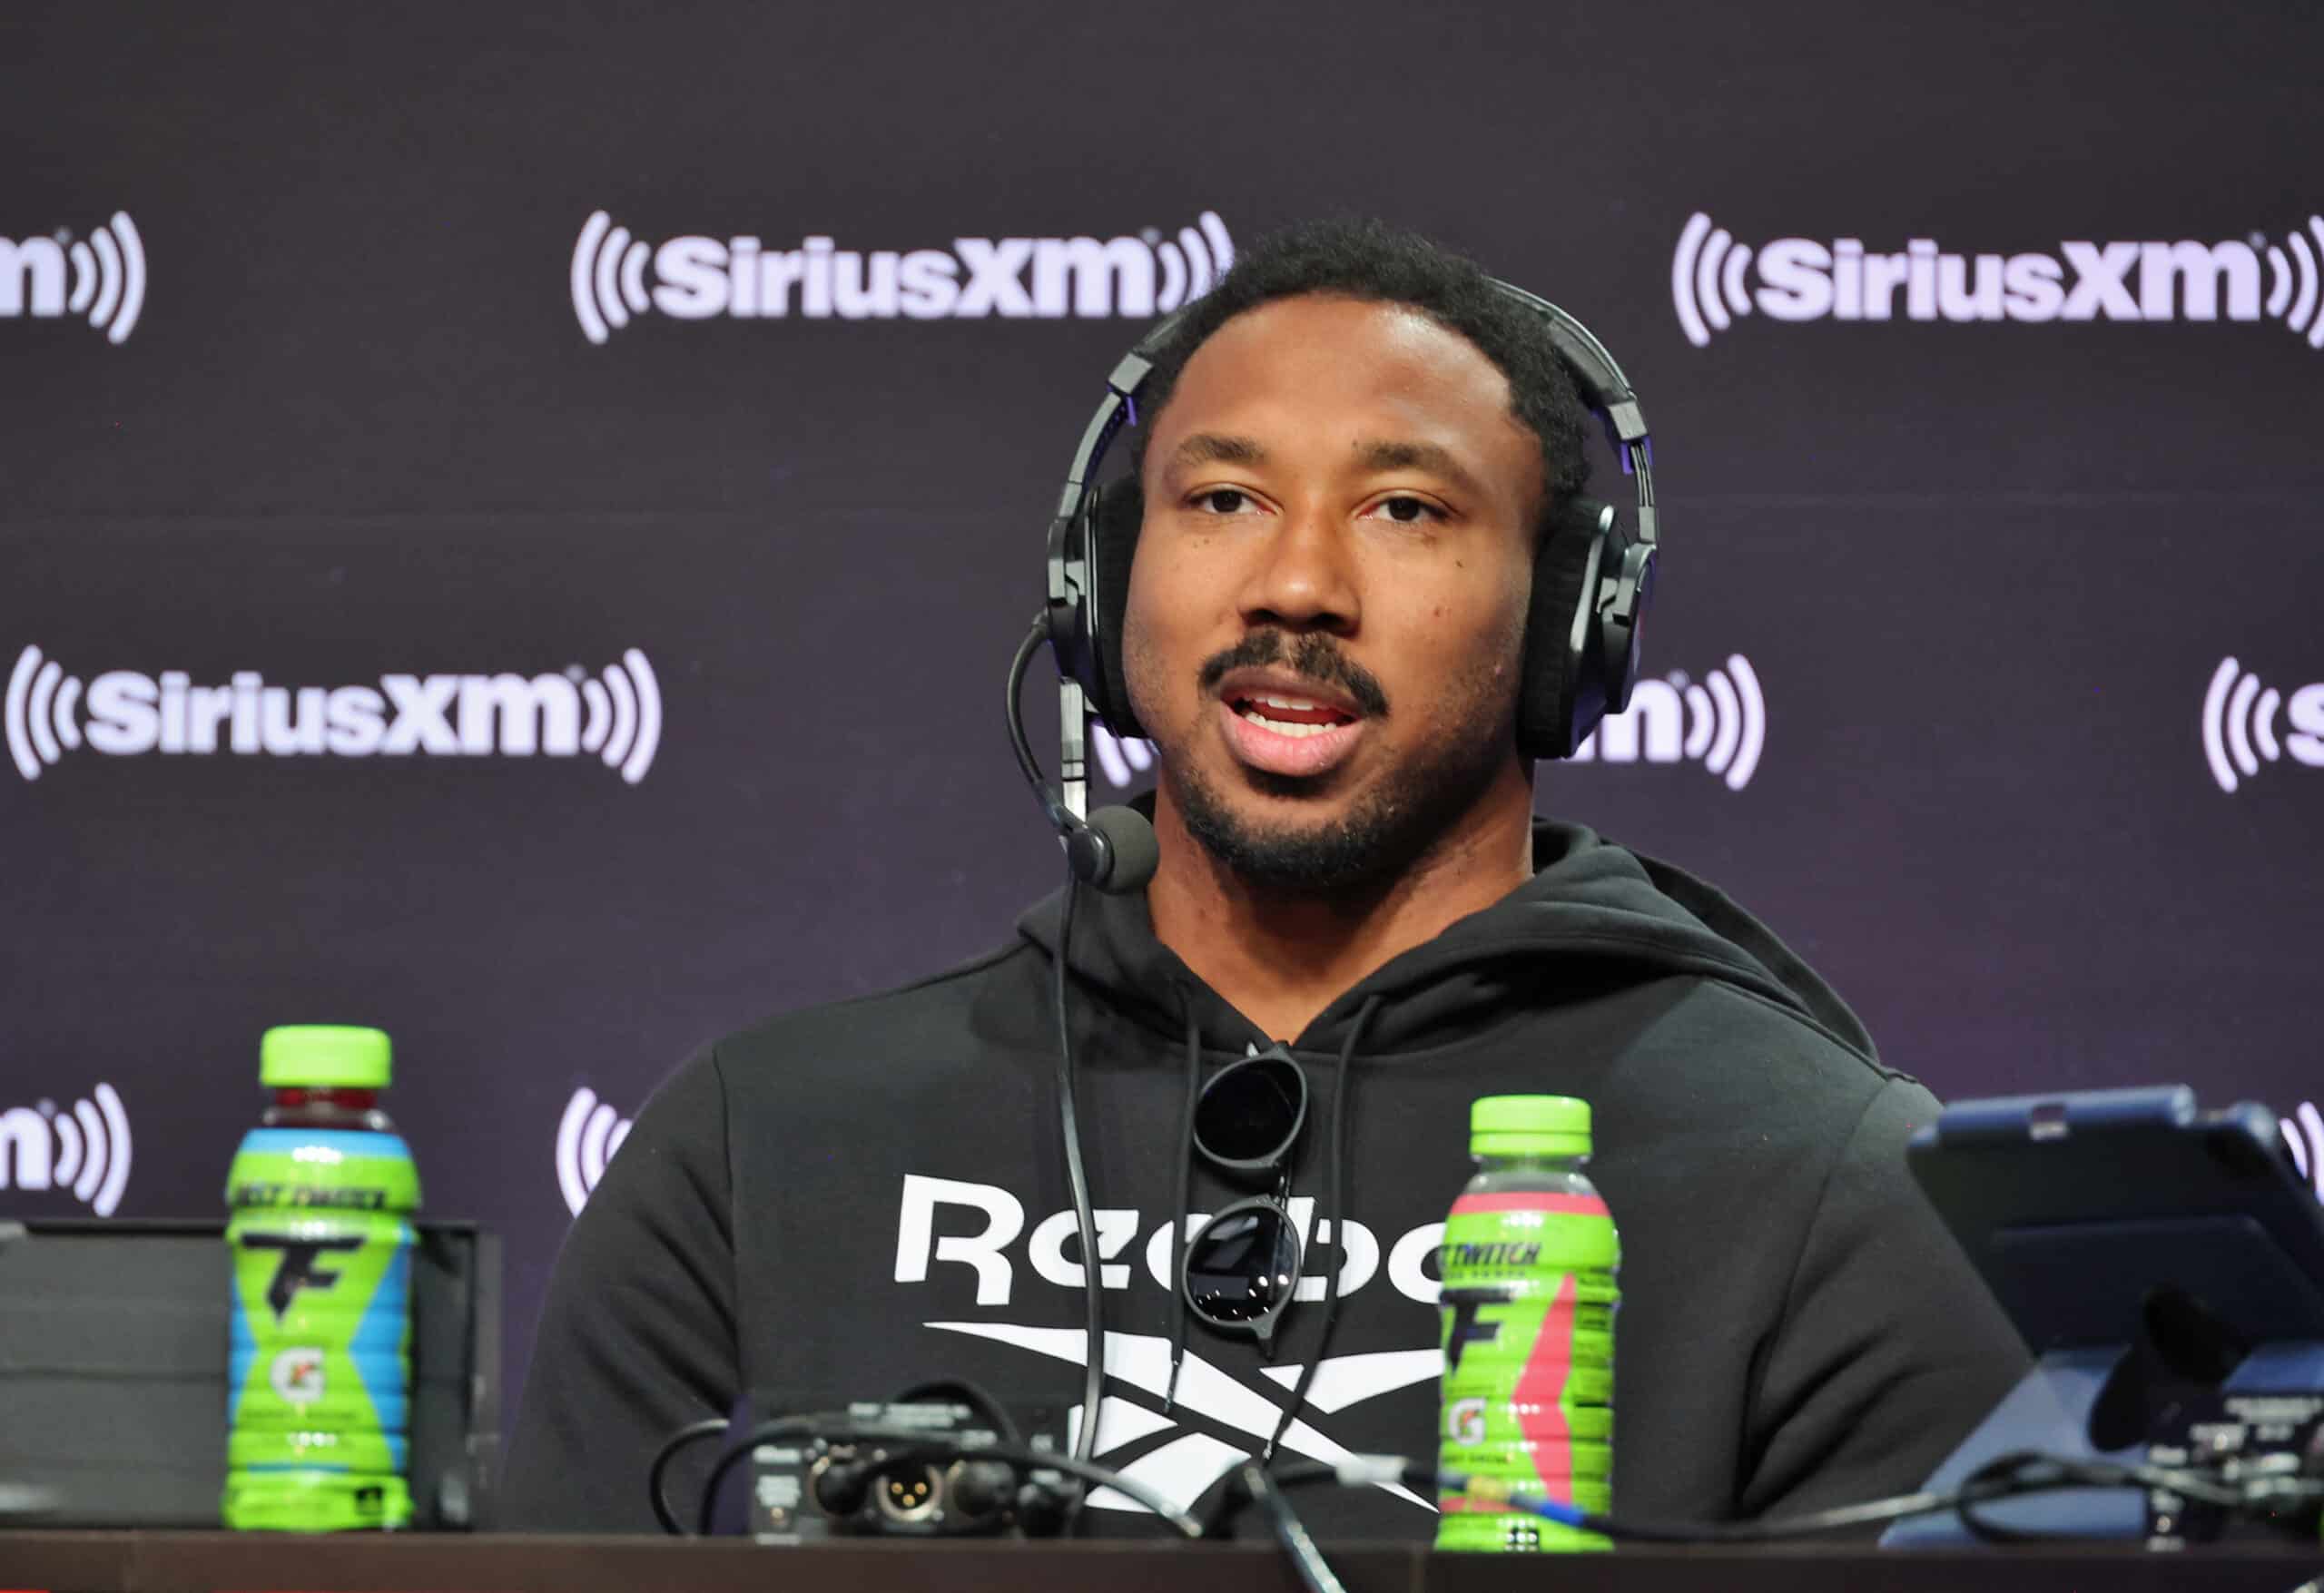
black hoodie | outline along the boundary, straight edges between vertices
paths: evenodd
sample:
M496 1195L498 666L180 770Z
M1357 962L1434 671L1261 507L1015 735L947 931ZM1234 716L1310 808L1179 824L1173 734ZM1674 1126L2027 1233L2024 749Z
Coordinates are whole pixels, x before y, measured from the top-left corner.
M1285 1440L1288 1455L1433 1451L1440 1354L1433 1251L1442 1217L1469 1174L1467 1106L1490 1093L1576 1095L1594 1106L1597 1181L1621 1232L1614 1497L1621 1514L1699 1520L1787 1513L1913 1489L2024 1370L2024 1351L1908 1178L1901 1152L1937 1104L1917 1082L1884 1067L1845 1003L1766 929L1710 886L1570 825L1536 821L1534 880L1364 978L1289 1042L1309 1077L1312 1107L1294 1184L1295 1216L1330 1215L1327 1140L1335 1118L1347 1151L1348 1253L1328 1352ZM888 1397L921 1380L966 1377L1061 1436L1085 1367L1078 1249L1059 1142L1050 980L1061 896L1029 911L1012 945L905 989L780 1017L716 1043L682 1067L645 1107L564 1245L541 1323L506 1481L504 1523L518 1529L653 1531L646 1465L665 1435L701 1416ZM1098 1459L1189 1500L1270 1433L1324 1326L1320 1278L1287 1313L1275 1355L1196 1324L1169 1408L1173 1204L1203 1214L1249 1193L1181 1162L1188 1085L1269 1041L1155 939L1144 898L1081 896L1069 961L1079 1107L1099 1232L1108 1375ZM1319 1534L1378 1538L1432 1534L1431 1509L1396 1490L1308 1491L1300 1508ZM1085 1531L1152 1527L1118 1496L1096 1495Z

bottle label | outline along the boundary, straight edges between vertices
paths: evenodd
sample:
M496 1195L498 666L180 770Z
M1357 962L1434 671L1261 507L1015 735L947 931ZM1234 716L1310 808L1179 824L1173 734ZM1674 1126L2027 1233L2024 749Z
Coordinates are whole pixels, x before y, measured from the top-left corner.
M409 1497L399 1477L408 1454L410 1273L416 1233L407 1214L419 1205L418 1183L407 1146L390 1133L261 1128L247 1136L230 1173L227 1240L234 1274L229 1369L229 1478L222 1511L230 1528L399 1526L409 1519Z
M227 1236L234 1270L234 1301L230 1336L231 1422L236 1429L403 1431L407 1425L409 1278L413 1229L400 1215L304 1216L290 1223L262 1213L239 1215L229 1224Z
M1512 1490L1538 1494L1601 1512L1610 1509L1613 1342L1620 1243L1608 1209L1598 1195L1530 1191L1465 1195L1452 1208L1440 1256L1443 1371L1440 1464ZM1599 1547L1604 1539L1461 1495L1444 1495L1438 1548L1509 1549Z

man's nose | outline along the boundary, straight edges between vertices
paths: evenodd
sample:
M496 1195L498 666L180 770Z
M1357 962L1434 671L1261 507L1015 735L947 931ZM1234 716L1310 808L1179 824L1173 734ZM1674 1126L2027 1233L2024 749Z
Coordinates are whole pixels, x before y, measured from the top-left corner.
M1324 630L1342 634L1353 632L1360 618L1360 583L1348 528L1339 523L1336 514L1315 503L1286 509L1258 552L1240 595L1239 605L1246 625L1274 624L1289 628Z

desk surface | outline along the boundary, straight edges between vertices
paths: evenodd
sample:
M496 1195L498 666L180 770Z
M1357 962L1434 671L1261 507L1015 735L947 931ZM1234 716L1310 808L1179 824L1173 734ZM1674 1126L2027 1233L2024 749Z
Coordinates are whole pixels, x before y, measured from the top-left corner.
M737 1539L684 1542L637 1539L426 1536L306 1538L217 1533L0 1531L0 1588L53 1593L761 1593L790 1587L829 1593L910 1588L915 1593L1027 1593L1097 1588L1107 1593L1285 1593L1299 1587L1287 1563L1270 1544L958 1542L932 1547L893 1541L860 1541L801 1549L765 1548ZM1856 1546L1758 1550L1631 1549L1610 1556L1558 1557L1553 1568L1532 1558L1437 1557L1412 1545L1346 1544L1325 1549L1350 1593L1488 1593L1554 1585L1559 1593L2144 1593L2201 1588L2206 1593L2289 1593L2324 1571L2324 1551L2267 1544L2173 1556L2042 1545L1999 1553L1886 1554Z

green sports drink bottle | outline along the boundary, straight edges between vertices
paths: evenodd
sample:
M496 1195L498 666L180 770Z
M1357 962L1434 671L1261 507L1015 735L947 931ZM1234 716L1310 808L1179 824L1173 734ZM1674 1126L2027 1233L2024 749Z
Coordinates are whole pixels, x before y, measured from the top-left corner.
M1477 1492L1440 1491L1439 1549L1502 1553L1608 1549L1604 1537L1509 1509L1492 1496L1513 1491L1549 1497L1600 1514L1611 1510L1613 1357L1620 1240L1606 1205L1582 1170L1590 1152L1590 1107L1582 1100L1546 1095L1481 1097L1472 1106L1471 1146L1479 1169L1451 1209L1440 1257L1443 1369L1439 1467L1479 1480Z
M390 1078L389 1037L379 1029L306 1026L270 1028L261 1040L261 1081L274 1095L261 1126L245 1136L229 1173L227 1235L233 1272L224 1524L231 1528L315 1531L406 1527L413 1509L407 1482L410 1271L420 1188L409 1148L375 1101Z

